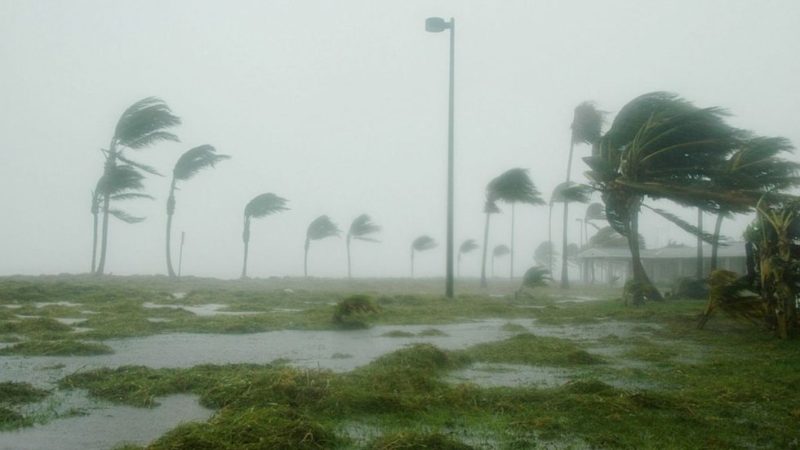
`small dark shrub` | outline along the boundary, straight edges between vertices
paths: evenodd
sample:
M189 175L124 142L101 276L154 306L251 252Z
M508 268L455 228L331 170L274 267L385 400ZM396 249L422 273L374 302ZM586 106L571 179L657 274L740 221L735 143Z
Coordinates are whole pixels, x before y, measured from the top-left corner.
M372 302L371 298L365 295L353 295L346 298L337 304L334 310L333 317L333 321L338 325L348 328L365 328L368 326L364 319L371 314L375 314L379 312L378 307Z

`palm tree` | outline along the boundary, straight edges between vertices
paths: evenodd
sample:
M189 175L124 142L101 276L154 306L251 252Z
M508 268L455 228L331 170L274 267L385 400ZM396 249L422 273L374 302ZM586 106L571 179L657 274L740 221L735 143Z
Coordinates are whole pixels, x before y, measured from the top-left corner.
M778 189L783 189L800 184L800 178L798 174L800 167L799 163L781 158L781 154L792 151L793 147L789 140L779 137L752 137L744 140L741 145L728 159L714 176L721 188L726 189L731 188L757 190L766 192ZM711 272L717 268L717 257L720 238L720 232L723 219L731 214L747 212L750 208L737 208L726 205L718 211L715 223L711 251Z
M687 206L701 207L708 210L718 210L722 204L754 203L752 193L716 188L712 179L715 169L723 164L736 146L741 132L723 122L724 113L719 108L698 108L673 94L656 92L637 97L621 109L608 132L595 145L592 156L584 159L591 169L587 174L596 188L601 191L609 224L618 232L627 237L632 257L633 281L629 286L629 294L635 304L640 304L647 298L659 300L661 296L648 277L641 263L638 242L638 214L645 197L656 199L665 198Z
M96 272L99 215L102 200L107 196L110 200L121 201L135 199L150 199L154 197L140 192L144 187L143 182L144 176L132 166L123 164L114 166L98 180L96 187L92 194L91 212L93 217L92 273ZM145 218L133 216L119 209L109 209L107 213L126 223L140 223Z
M346 240L348 277L351 278L351 260L350 245L351 239L354 239L369 242L380 242L369 236L380 231L381 227L373 222L369 215L363 214L353 220L349 229Z
M495 202L490 197L489 187L487 185L487 198L484 205L484 212L486 216L484 234L484 239L482 255L481 270L481 287L486 288L487 286L486 267L489 231L490 219L491 214L499 213L500 211Z
M151 167L131 160L123 153L127 149L136 150L144 148L161 141L178 141L178 137L166 130L181 123L180 119L172 113L169 107L160 99L153 97L149 97L137 102L125 110L118 121L108 149L103 150L105 155L104 170L104 176L109 175L113 172L119 161L135 169L154 174L158 173ZM109 217L111 209L112 194L101 192L98 201L103 216L100 258L95 274L102 275L105 269L108 238Z
M173 169L173 175L167 202L166 248L166 256L168 275L172 278L177 277L173 268L171 258L171 232L172 220L175 208L175 193L178 181L185 181L191 178L203 169L215 166L217 162L231 158L227 155L217 155L215 148L209 145L203 145L191 149L184 153L177 161Z
M415 252L427 251L434 248L438 245L435 240L429 236L423 235L418 237L412 242L411 247L411 277L414 278L414 268Z
M510 203L512 207L511 228L510 259L510 278L513 279L514 273L514 245L515 203L524 203L532 205L544 205L545 203L542 199L532 180L529 177L526 169L518 168L513 168L500 175L491 181L488 187L489 196L488 197L492 202L499 200Z
M457 262L457 270L458 275L460 278L460 266L462 254L466 254L471 252L479 247L474 239L468 239L463 241L459 248Z
M496 257L501 257L507 255L511 253L511 249L505 245L501 244L496 246L493 250L492 255L491 265L492 269L492 278L495 274L494 268L495 266L494 262Z
M592 188L586 185L568 181L558 184L552 193L549 205L548 232L548 240L552 240L551 234L552 230L552 211L554 203L563 203L565 213L564 220L567 220L566 212L568 207L568 203L574 202L581 203L588 203L590 199ZM561 288L566 288L569 286L567 265L566 258L562 258ZM568 244L566 224L563 229L562 248L562 255L566 255L566 249ZM549 265L552 267L552 260Z
M287 200L272 193L264 193L253 198L246 206L244 210L244 227L242 236L244 245L244 250L243 265L241 277L243 279L247 278L247 268L248 254L250 235L250 227L251 219L256 218L262 218L272 214L288 210L286 206Z
M307 279L308 275L307 265L308 259L308 253L310 246L310 242L313 240L320 240L328 237L339 236L341 232L337 225L333 223L331 219L326 215L321 215L312 221L309 225L307 232L304 249L304 275Z
M534 252L534 261L540 266L547 267L551 262L553 257L558 255L555 249L555 246L552 241L542 241L537 247Z

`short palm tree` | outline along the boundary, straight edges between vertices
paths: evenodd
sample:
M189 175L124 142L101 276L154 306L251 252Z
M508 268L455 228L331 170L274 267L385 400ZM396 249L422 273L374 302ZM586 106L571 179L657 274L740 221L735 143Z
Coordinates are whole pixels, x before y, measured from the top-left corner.
M326 238L340 235L341 231L335 223L326 215L321 215L312 221L309 225L307 232L304 249L304 276L308 278L308 254L310 246L310 242L314 240L320 240Z
M568 207L568 203L588 203L590 199L592 188L586 185L568 181L558 184L552 193L549 205L548 232L548 239L551 240L552 222L552 211L554 203L563 203L564 207L564 222L562 242L562 255L566 255L566 248L568 244L567 228L566 224ZM561 287L565 288L569 286L567 265L566 259L562 257Z
M231 158L227 155L216 154L215 148L209 145L203 145L191 149L185 152L178 160L173 169L173 175L167 202L166 248L166 256L168 275L172 278L177 277L172 265L171 254L171 233L172 221L175 209L175 193L178 181L185 181L195 176L197 173L206 168L213 168L217 162Z
M287 200L272 193L264 193L253 198L246 206L244 210L244 227L242 236L244 245L244 252L242 273L241 278L247 278L247 271L248 253L250 237L250 224L252 219L257 218L262 218L282 211L289 210L286 206Z
M459 248L457 262L457 273L460 278L460 269L461 259L463 254L467 254L475 250L479 247L474 239L468 239L463 241Z
M160 99L153 97L149 97L137 102L125 110L118 121L108 149L103 150L105 156L104 167L104 175L110 175L120 162L135 169L150 173L157 173L152 167L130 160L125 153L126 149L136 150L144 148L161 141L178 141L177 136L165 130L181 123L180 119L172 113L169 107ZM98 200L99 210L103 215L100 258L95 274L102 275L105 269L108 239L109 217L111 210L112 194L101 192Z
M487 186L487 198L484 204L484 212L486 216L484 234L484 239L482 255L481 270L481 287L487 287L486 267L490 220L491 214L499 213L500 211L495 202L490 197L491 194Z
M530 178L526 169L518 168L513 168L500 175L491 181L488 187L488 198L494 202L498 200L511 204L511 210L512 214L511 221L510 264L510 278L513 279L514 273L514 245L515 207L516 203L521 203L533 205L544 205L545 203L542 199L539 192L533 182Z
M352 278L351 273L351 259L350 244L352 239L369 242L380 242L369 236L381 231L381 227L373 222L370 216L366 214L362 214L354 219L350 227L346 238L347 260L348 278Z
M492 277L496 276L495 275L495 258L502 257L511 253L511 249L507 246L503 244L501 244L494 247L492 254L491 266L492 268Z
M93 217L92 273L96 271L99 215L101 208L101 201L107 197L113 201L119 201L135 199L152 199L152 196L140 192L144 187L143 182L144 176L132 166L124 165L116 165L108 170L99 180L92 194L91 212ZM107 213L126 223L140 223L145 218L133 216L119 209L109 209Z
M412 242L411 247L411 255L410 259L411 263L411 277L414 278L414 269L415 253L417 252L426 251L434 248L438 245L435 240L429 236L423 235L418 237Z

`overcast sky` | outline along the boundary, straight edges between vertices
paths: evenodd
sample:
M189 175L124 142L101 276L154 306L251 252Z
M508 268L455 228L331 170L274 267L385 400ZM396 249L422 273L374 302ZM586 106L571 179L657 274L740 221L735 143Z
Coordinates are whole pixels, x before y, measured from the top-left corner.
M233 158L183 184L178 194L173 233L186 232L183 273L232 279L241 272L243 207L253 196L270 191L288 199L291 211L253 221L249 273L256 277L302 275L304 237L309 221L328 213L344 230L357 215L368 212L383 228L380 244L354 243L352 268L357 276L406 276L409 271L409 245L416 236L429 233L441 246L417 257L417 274L440 277L444 273L448 36L423 31L426 16L456 17L456 246L465 238L483 239L483 191L489 179L512 167L526 167L546 199L565 175L572 108L588 99L612 115L635 96L654 90L674 91L701 106L727 107L733 124L767 136L784 136L799 144L800 1L633 1L410 1L345 0L333 1L202 1L6 0L0 2L0 134L3 144L0 153L0 274L88 273L91 257L90 193L103 168L102 148L107 147L118 117L127 106L148 95L162 98L184 122L176 131L183 142L157 145L128 155L168 173L182 151L207 143ZM116 274L164 274L165 204L170 178L149 178L146 189L157 200L128 203L125 209L148 218L138 225L111 222L107 270ZM547 207L517 207L517 273L532 265L532 251L547 235ZM346 276L344 238L313 242L308 266L312 276ZM641 227L650 247L672 240L692 243L690 236L645 212ZM493 217L490 246L509 242L510 209L502 206L504 213ZM462 274L479 274L479 251L463 259ZM726 223L723 233L739 238L746 219ZM590 152L585 146L577 147L576 165L580 180L585 167L577 158ZM583 217L583 207L572 206L573 217ZM688 220L695 214L675 207Z

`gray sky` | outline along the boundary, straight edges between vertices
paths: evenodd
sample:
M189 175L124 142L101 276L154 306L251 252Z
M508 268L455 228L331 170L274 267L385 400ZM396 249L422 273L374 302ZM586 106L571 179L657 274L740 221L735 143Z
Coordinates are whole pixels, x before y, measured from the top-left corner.
M675 91L700 106L725 106L732 114L731 123L763 135L780 135L799 143L800 2L792 1L395 1L195 1L7 0L0 3L0 105L0 187L3 215L0 224L0 275L89 271L91 243L90 192L102 170L101 148L107 146L120 113L130 104L148 95L162 97L185 122L177 130L181 144L163 144L128 155L168 173L180 153L206 142L234 158L184 184L178 195L173 233L185 231L184 274L231 278L241 271L243 206L255 195L271 191L290 200L291 211L253 222L249 271L252 276L302 275L303 240L308 223L320 214L329 214L344 230L358 214L369 213L384 229L381 244L354 243L354 274L362 276L407 276L410 240L421 234L431 234L441 246L417 258L417 274L440 277L444 271L448 36L423 31L426 16L456 17L456 245L466 238L482 239L484 187L490 179L510 167L526 167L546 198L564 176L572 110L580 101L593 100L612 114L633 97L652 90ZM165 203L169 178L150 178L147 189L157 200L130 203L126 209L149 218L139 225L111 222L108 270L116 274L164 273ZM547 207L517 208L517 273L532 265L533 248L547 236ZM313 242L309 265L312 276L345 276L344 239ZM666 222L645 214L642 227L651 247L671 239L691 243L692 239ZM509 242L509 208L493 218L490 245ZM465 258L462 273L479 274L479 252ZM723 232L738 238L746 219L725 225ZM582 207L572 207L573 217L583 216ZM578 147L577 156L586 155L588 148ZM586 169L576 157L577 173Z

